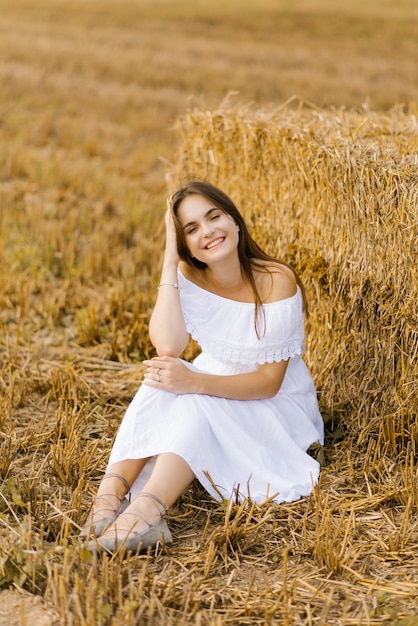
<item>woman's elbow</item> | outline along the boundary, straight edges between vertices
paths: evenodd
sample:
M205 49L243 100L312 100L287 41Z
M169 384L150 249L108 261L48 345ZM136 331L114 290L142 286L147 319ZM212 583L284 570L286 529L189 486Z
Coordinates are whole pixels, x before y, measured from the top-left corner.
M282 376L276 377L276 376L264 381L263 390L263 399L270 399L277 395L281 388L283 382L284 376L284 372Z
M175 357L179 357L185 349L187 344L180 343L174 342L156 342L154 346L159 357L168 356Z
M279 385L275 384L268 386L265 390L264 399L270 399L276 396L277 394L280 390L281 384Z
M267 364L260 367L260 372L262 372L262 384L263 398L268 399L272 398L278 394L281 388L287 369L288 361L281 361L270 364Z
M250 392L250 398L258 400L267 400L272 398L279 392L281 384L278 384L277 381L263 381L261 385L253 388Z

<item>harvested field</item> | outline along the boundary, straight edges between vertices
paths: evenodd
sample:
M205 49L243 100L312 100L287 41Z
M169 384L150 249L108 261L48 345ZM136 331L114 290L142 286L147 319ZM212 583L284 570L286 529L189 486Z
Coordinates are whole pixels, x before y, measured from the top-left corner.
M283 1L241 2L122 1L4 0L0 20L0 626L11 626L267 625L418 624L417 357L417 260L418 140L416 64L418 57L417 6L412 2L318 2L305 0L292 6ZM260 243L295 265L306 283L310 303L306 357L317 385L327 430L321 479L310 498L287 505L216 504L194 483L169 515L175 542L171 550L125 559L93 559L76 541L120 420L141 379L141 361L152 353L146 329L158 279L165 197L182 176L194 172L229 190L248 218Z

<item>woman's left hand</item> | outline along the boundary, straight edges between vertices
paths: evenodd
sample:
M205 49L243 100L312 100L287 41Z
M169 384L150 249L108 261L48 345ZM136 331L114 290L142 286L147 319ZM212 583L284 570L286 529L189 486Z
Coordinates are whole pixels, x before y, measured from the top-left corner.
M143 362L147 368L144 375L143 384L154 388L163 390L178 394L185 394L194 392L193 383L196 374L186 366L179 358L168 356L161 356Z

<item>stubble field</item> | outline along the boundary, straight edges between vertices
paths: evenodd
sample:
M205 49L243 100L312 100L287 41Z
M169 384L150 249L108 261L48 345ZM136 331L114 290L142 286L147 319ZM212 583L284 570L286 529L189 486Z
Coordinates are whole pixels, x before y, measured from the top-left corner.
M0 20L0 625L77 625L336 624L416 624L418 524L416 481L416 456L405 455L401 466L391 459L373 476L370 457L358 456L357 435L344 411L333 413L345 430L334 428L327 438L326 461L320 484L309 499L283 506L217 505L193 484L169 516L175 542L171 550L137 557L93 560L75 539L105 465L118 424L141 379L142 360L153 353L146 331L160 268L165 200L177 159L176 120L192 106L212 110L224 100L268 108L304 101L321 110L342 107L378 111L403 110L412 120L417 113L418 8L414 2L326 2L246 1L136 1L4 0Z

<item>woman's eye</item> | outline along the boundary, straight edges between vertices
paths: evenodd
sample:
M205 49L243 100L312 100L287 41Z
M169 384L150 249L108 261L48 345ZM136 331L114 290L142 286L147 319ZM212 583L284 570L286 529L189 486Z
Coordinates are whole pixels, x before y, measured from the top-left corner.
M187 234L191 234L196 231L196 227L194 227L190 228L187 232Z
M220 215L221 214L214 214L211 216L211 220L217 219Z

